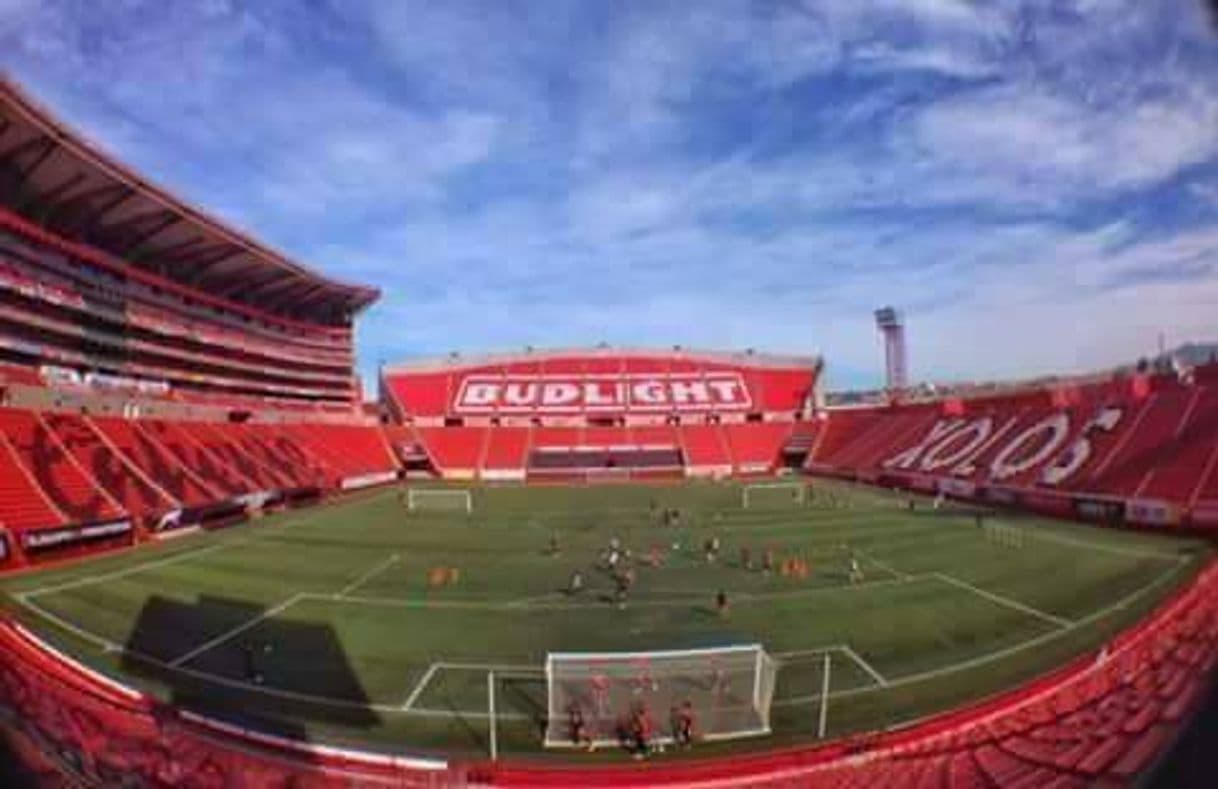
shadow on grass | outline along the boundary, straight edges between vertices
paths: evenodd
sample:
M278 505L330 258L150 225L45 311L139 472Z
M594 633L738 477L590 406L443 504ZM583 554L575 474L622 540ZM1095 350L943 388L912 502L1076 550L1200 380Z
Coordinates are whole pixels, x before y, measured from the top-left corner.
M295 621L269 617L226 639L225 635L267 613L264 608L242 601L204 596L194 605L153 595L145 604L137 619L123 657L123 669L167 686L173 704L236 724L299 739L308 739L308 724L334 724L354 728L370 728L380 723L336 633L328 623ZM214 640L214 644L186 660L180 659Z

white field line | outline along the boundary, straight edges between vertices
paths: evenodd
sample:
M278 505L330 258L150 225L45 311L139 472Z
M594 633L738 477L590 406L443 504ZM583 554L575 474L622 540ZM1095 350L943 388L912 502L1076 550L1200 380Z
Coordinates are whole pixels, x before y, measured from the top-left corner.
M29 594L25 593L16 595L18 602L46 620L82 639L102 648L106 652L115 652L122 651L122 647L117 643L96 635L91 632L79 627L38 605L29 599Z
M1005 607L1022 612L1063 628L1069 627L1073 624L1071 620L1048 613L1034 607L995 593L982 589L955 577L944 573L933 573L935 577L953 586L975 594Z
M486 711L440 710L415 707L405 711L397 704L367 703L278 689L232 679L182 666L174 666L151 656L124 648L55 616L27 600L20 601L31 610L53 624L104 648L113 646L114 650L146 663L217 685L274 697L337 708L372 710L387 714L400 714L428 718L451 718L486 719ZM886 685L873 685L830 692L828 698L843 698L916 683L986 664L1057 639L1066 633L1087 625L1129 605L1174 574L1188 561L1185 557L1178 557L1176 562L1145 585L1112 604L1076 621L1067 627L1049 632L1019 644L942 667L888 680ZM820 701L821 695L775 699L773 707L786 707L802 705ZM497 715L500 720L531 720L528 714L502 712ZM520 665L519 670L540 673L536 668ZM329 595L312 595L317 598L329 599ZM298 595L303 599L311 595ZM480 666L490 664L469 664Z
M885 688L898 687L916 683L987 664L1055 640L1068 633L1102 619L1119 610L1125 608L1176 573L1188 561L1181 556L1177 562L1143 586L1110 605L1096 611L1063 627L1008 647L961 661L925 671L889 679ZM845 697L863 694L883 689L877 685L845 689L832 693L832 697ZM806 704L817 701L819 696L790 697L776 701L772 705L782 707Z
M818 726L818 738L823 739L826 733L827 723L828 704L830 696L830 686L831 656L827 653L824 658L822 678L821 695L821 702L819 711Z
M886 572L901 580L910 580L915 577L898 569L890 565L877 559L869 553L862 550L856 549L855 553L879 567Z
M411 692L402 704L400 708L401 711L409 711L440 667L439 663L432 663L424 674L415 685Z
M494 671L498 674L528 676L541 676L545 674L545 667L528 664L485 663L481 662L455 662L439 661L433 665L445 670L466 671Z
M1180 555L1164 552L1109 545L1098 542L1066 536L1050 532L1043 532L1034 526L1028 526L995 520L990 522L1020 530L1023 536L1040 541L1060 544L1092 551L1130 557L1177 561Z
M229 540L218 544L175 554L165 558L143 563L117 571L95 576L88 576L63 583L36 588L20 593L27 598L100 583L126 577L141 572L173 564L248 542L248 538Z
M889 683L886 678L865 660L854 650L848 645L844 645L839 649L845 654L869 675L881 686L885 686Z
M843 645L831 645L820 647L814 647L803 649L770 653L773 658L782 661L787 661L798 658L808 656L817 656L822 655L828 652L839 651L843 651L846 647Z
M172 565L228 548L235 547L252 542L259 542L266 533L266 526L260 530L222 541L216 544L180 552L167 557L138 564L119 570L94 576L87 576L60 583L23 591L18 593L29 597L47 594L118 579L156 568ZM333 504L322 504L315 510L289 523L278 523L269 528L276 529L286 526L296 529L315 521L330 508Z
M299 593L288 598L284 601L264 611L258 615L218 636L203 643L169 662L169 667L176 668L205 652L227 642L238 635L252 628L263 621L279 614L305 597Z
M395 553L387 559L369 569L352 581L343 587L337 594L340 597L348 594L364 584L400 560L400 555Z

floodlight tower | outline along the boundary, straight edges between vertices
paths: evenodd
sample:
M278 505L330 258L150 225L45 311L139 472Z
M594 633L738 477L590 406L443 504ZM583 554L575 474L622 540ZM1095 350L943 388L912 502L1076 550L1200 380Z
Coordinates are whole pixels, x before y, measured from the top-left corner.
M875 311L876 326L883 338L885 350L886 376L886 386L890 392L899 392L905 390L907 383L907 350L905 341L904 322L900 313L894 307L886 306Z

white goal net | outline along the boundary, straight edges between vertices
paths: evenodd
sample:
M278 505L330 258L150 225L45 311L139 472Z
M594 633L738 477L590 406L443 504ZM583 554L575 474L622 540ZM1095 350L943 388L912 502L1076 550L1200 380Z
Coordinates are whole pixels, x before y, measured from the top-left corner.
M655 721L653 744L671 743L675 737L671 714L687 705L693 710L694 737L709 741L770 734L770 705L774 690L777 666L760 644L716 648L626 653L549 653L546 663L548 710L545 746L550 747L576 747L572 722L577 713L586 726L586 734L598 745L621 744L623 723L641 708Z
M425 511L472 512L473 503L470 491L462 489L453 490L437 489L417 489L413 488L408 490L407 497L407 508L411 511Z
M801 507L805 505L807 496L807 488L803 483L795 482L765 483L747 484L742 487L742 507L746 509L760 509Z

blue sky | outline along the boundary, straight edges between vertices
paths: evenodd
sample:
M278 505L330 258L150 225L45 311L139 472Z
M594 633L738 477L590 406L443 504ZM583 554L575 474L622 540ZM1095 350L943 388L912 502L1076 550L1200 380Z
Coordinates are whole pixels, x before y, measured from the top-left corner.
M32 92L103 146L180 194L331 276L379 285L386 295L361 321L360 371L415 355L572 344L672 345L825 353L835 386L873 385L882 368L870 310L888 302L906 310L915 378L1009 377L1099 367L1152 352L1161 331L1169 342L1218 339L1218 35L1194 0L1043 0L976 4L957 0L843 0L820 2L458 2L0 0L0 63Z

